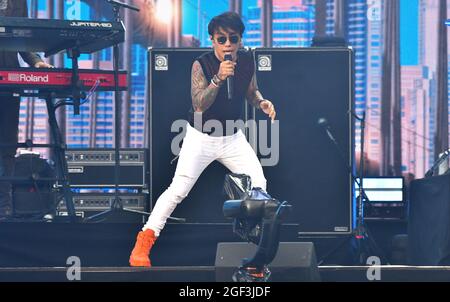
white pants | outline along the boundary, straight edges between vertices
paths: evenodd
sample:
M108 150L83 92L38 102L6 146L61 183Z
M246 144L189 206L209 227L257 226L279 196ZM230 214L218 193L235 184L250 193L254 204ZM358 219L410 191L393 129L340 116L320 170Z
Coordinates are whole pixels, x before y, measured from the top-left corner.
M168 218L172 213L176 207L188 194L205 168L216 159L233 173L242 174L246 174L251 177L252 187L259 187L266 191L266 180L264 176L262 167L254 151L241 131L231 136L217 137L210 136L200 132L188 124L186 133L179 156L176 171L169 188L159 197L143 230L152 229L157 237L164 227Z

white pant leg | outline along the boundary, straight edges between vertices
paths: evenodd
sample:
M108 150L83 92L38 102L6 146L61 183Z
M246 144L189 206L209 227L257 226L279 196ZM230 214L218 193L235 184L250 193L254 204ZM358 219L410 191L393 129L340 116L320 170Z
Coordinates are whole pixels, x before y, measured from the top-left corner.
M239 174L245 174L251 176L252 187L259 187L266 191L266 181L261 164L253 149L246 139L243 133L240 131L229 139L227 138L220 154L217 159L220 162L232 172Z
M187 134L183 141L183 143L178 160L177 167L172 182L168 188L158 199L147 222L141 230L152 229L157 237L160 232L164 227L168 218L172 213L176 207L188 194L205 168L213 161L215 160L216 154L214 146L208 140L208 136L199 132L193 128L188 126Z

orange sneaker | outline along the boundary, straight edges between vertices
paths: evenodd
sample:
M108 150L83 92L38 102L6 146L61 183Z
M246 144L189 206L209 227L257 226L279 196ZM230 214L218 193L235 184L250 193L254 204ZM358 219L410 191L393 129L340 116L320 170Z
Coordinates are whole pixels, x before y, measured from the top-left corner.
M129 260L130 266L137 267L151 267L151 262L149 258L149 254L152 247L157 238L153 230L147 228L147 230L139 232L137 238L134 248L132 252Z

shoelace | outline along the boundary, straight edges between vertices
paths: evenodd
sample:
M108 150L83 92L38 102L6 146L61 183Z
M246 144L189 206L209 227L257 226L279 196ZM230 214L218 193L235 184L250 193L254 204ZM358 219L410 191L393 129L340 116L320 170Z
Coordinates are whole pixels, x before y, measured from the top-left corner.
M141 247L150 247L154 242L153 238L148 238L151 240L145 240L146 238L144 237L148 237L143 233L141 233L137 236L139 236L138 241L139 242L141 243Z

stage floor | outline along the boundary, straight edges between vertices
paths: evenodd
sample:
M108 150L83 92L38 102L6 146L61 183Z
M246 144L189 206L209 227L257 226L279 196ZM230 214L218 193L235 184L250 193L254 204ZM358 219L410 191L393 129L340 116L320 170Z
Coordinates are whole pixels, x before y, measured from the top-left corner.
M153 268L128 268L128 259L137 234L142 227L142 223L88 223L74 224L70 223L14 222L12 223L0 223L0 282L43 281L67 281L67 271L70 264L69 260L72 256L80 259L82 281L131 281L154 282L214 282L216 278L215 260L218 242L243 242L232 230L232 224L204 224L168 223L152 251ZM299 238L296 225L284 225L281 234L281 242L314 242L319 272L322 281L338 282L343 281L368 281L368 268L373 275L373 267L364 267L352 266L351 243L348 237L330 238ZM380 266L381 281L450 281L450 267L386 266ZM378 231L374 226L377 242L381 243L390 241L392 233L398 233L396 229L382 225L393 232ZM294 268L292 272L295 279L298 275Z
M98 282L215 282L215 267L211 266L190 266L185 267L162 267L142 268L120 267L82 267L79 276L79 280L69 280L67 275L74 276L67 267L54 267L0 268L0 282L67 282L71 281ZM446 266L437 266L433 267L429 266L319 266L319 270L321 281L326 282L435 282L450 282L450 267ZM379 268L379 276L373 272ZM373 277L368 278L368 274Z

